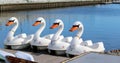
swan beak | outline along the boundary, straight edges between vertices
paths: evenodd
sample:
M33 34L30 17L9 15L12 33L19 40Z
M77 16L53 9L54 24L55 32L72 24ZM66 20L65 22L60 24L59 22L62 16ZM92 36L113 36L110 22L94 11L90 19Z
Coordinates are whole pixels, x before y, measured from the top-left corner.
M12 21L8 21L6 24L6 26L10 26L11 25L15 23Z
M54 24L49 28L52 29L56 28L60 25L58 24Z
M36 26L40 24L42 23L40 21L36 21L32 26Z
M73 27L68 31L72 32L78 29L78 27Z

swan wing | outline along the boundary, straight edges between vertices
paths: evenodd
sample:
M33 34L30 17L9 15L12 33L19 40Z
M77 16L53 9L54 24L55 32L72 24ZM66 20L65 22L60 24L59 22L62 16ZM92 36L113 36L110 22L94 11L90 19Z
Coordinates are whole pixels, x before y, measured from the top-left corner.
M95 43L91 46L90 47L90 48L98 50L105 50L103 42L99 42Z
M50 34L46 35L42 38L49 39L51 40L53 38L54 34ZM63 34L62 36L61 34L58 39L61 40L64 38Z
M105 48L104 47L103 42L99 42L92 45L93 46L88 46L82 45L83 48L81 48L85 50L83 51L90 52L104 52Z
M62 39L62 41L70 43L73 38L71 37L66 37Z
M51 40L54 34L49 34L47 35L46 35L42 38L50 39Z
M32 35L28 35L27 38L26 37L23 43L29 43L33 40L34 36L34 34L30 34Z
M81 42L80 46L81 45L88 46L92 46L93 45L92 40L88 40Z
M64 36L62 35L60 35L58 39L59 40L65 39L64 38Z
M19 45L23 44L23 43L25 39L21 38L14 38L13 40L9 42L9 44L14 45Z
M26 38L27 37L26 33L21 33L23 34L19 34L14 37L16 38Z

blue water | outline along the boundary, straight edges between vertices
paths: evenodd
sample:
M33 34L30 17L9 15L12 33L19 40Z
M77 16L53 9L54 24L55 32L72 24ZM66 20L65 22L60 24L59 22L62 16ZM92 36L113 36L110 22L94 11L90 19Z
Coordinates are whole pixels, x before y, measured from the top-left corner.
M4 48L4 47L3 43L6 36L8 32L13 26L7 27L5 25L9 18L13 16L17 17L19 19L20 25L19 27L15 33L15 35L22 33L31 34L35 33L39 27L40 26L34 27L31 25L35 22L36 18L40 17L44 17L46 19L47 25L45 29L42 34L42 36L46 35L47 34L54 33L58 30L57 29L51 30L48 28L51 26L55 19L59 19L63 20L65 27L63 32L61 33L65 36L73 36L75 35L77 31L73 32L70 32L68 31L72 25L75 21L80 21L84 24L84 28L85 28L84 32L82 36L83 40L87 40L89 39L93 41L95 43L100 41L104 41L103 42L105 46L106 50L119 49L120 49L120 5L118 4L107 4L109 5L104 5L88 6L72 7L62 8L52 9L38 10L28 11L10 12L1 12L0 19L0 48Z

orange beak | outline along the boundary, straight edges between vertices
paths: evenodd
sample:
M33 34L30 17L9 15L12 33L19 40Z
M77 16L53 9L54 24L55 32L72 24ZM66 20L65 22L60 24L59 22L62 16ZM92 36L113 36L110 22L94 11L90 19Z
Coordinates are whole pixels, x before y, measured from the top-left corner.
M9 20L6 24L6 26L10 26L11 25L15 23L11 21L10 22Z
M54 24L49 28L52 29L56 28L60 25L58 24Z
M40 24L42 23L40 21L36 21L32 26L36 26Z
M73 32L74 31L78 29L78 27L72 27L69 31Z

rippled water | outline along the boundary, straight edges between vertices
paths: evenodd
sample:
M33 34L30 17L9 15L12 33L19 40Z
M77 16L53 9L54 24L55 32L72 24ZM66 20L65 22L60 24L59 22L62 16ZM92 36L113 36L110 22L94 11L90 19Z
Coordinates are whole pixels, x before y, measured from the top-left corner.
M42 33L41 35L43 36L47 34L54 33L58 30L57 29L51 30L48 28L51 26L55 19L62 19L64 23L65 27L63 32L61 33L65 36L73 36L77 33L75 32L70 32L68 31L74 22L75 21L81 21L84 25L85 30L84 31L82 38L85 40L91 39L94 43L99 41L103 41L105 46L106 50L116 49L120 49L120 5L118 4L111 4L107 5L102 5L90 6L74 7L60 8L54 9L38 10L28 11L10 12L1 12L0 17L0 48L2 48L4 47L3 43L6 36L8 32L13 26L7 27L5 25L9 18L13 16L17 17L19 19L20 25L15 33L15 35L22 33L31 34L35 33L39 27L40 26L34 27L31 25L35 22L36 18L40 17L44 17L46 19L47 25L45 29Z

